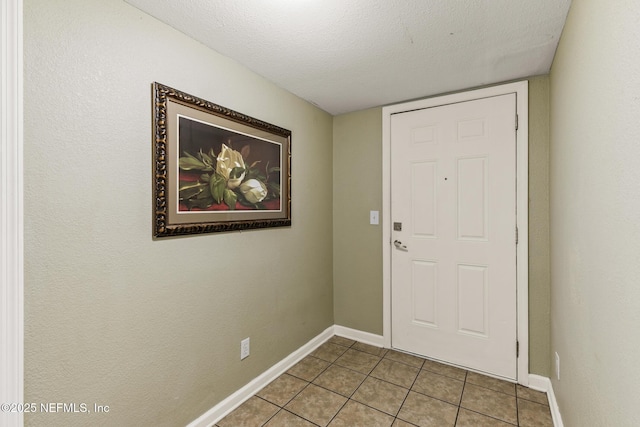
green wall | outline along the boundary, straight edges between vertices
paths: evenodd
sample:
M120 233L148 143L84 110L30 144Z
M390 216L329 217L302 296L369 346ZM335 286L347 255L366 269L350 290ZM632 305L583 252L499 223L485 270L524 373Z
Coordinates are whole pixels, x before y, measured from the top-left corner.
M145 425L186 425L333 324L332 249L332 117L235 63L119 0L26 0L24 4L24 52L25 372L25 402L80 402L110 406L109 414L26 414L27 426ZM154 80L292 131L293 227L152 241L152 171L151 84ZM240 340L251 337L251 357L239 361Z
M376 334L382 335L382 224L382 165L382 108L375 108L334 117L333 136L333 180L334 202L333 258L334 266L334 318L336 324ZM369 225L369 213L372 209L380 212L380 225Z
M560 379L552 375L553 387L565 426L639 426L640 420L638 389L640 382L640 335L637 330L640 323L640 167L640 3L635 0L606 1L590 0L573 0L551 71L551 170L551 260L552 300L551 321L552 351L560 357Z
M368 225L369 210L382 210L382 180L381 176L382 130L382 108L375 108L334 117L333 148L334 182L334 315L336 324L380 335L383 329L382 280L382 226ZM530 373L546 376L550 375L549 297L550 293L549 269L549 76L529 78L529 289Z
M529 347L529 365L530 373L547 377L551 374L550 351L550 243L549 230L550 226L549 211L549 76L529 78Z

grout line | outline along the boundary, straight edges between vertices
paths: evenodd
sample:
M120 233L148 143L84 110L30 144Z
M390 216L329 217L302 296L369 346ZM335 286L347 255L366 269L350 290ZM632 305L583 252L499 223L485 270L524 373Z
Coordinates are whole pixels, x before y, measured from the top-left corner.
M458 420L462 406L461 406L466 384L468 373L469 371L465 370L465 373L462 388L462 392L461 392L457 407L456 418L453 426L457 425ZM451 377L446 377L449 378Z
M413 386L414 386L418 376L419 376L421 369L422 371L422 366L424 366L424 360L421 365L418 369L418 373L414 379L405 397L400 405L395 417L396 421L398 419L397 415L398 416L408 397L412 390Z
M268 403L278 407L278 410L262 424L262 426L266 425L269 421L275 417L282 409L283 408L278 405L276 405L269 401L259 396L255 395L252 397L256 397Z
M516 420L517 424L515 425L519 426L520 424L520 419L519 421L520 416L520 412L519 407L517 393L517 387L516 389L516 403L515 401L516 409Z
M479 415L498 421L502 423L509 424L507 425L518 427L519 424L514 424L508 421L502 420L504 419L497 418L493 416L467 408L461 407L461 409L465 409L467 411L472 412Z
M300 418L316 426L320 427L319 425L312 421L304 417L294 413L284 408L281 410L289 413L294 416L298 418Z
M342 411L349 401L352 401L351 397L358 389L364 382L369 375L370 374L365 374L364 380L360 383L346 400L345 402L331 419L327 425L331 423L338 415ZM356 342L354 342L349 346L347 350L333 362L329 366L334 365L337 360L348 351L348 349L352 349L355 351L361 351L353 348ZM340 394L335 392L336 391L328 390L341 396ZM380 359L376 365L378 365L382 359ZM369 373L376 367L374 366ZM341 366L336 364L335 366ZM370 353L362 352L368 354ZM350 368L342 367L348 369ZM351 370L357 372L359 371Z

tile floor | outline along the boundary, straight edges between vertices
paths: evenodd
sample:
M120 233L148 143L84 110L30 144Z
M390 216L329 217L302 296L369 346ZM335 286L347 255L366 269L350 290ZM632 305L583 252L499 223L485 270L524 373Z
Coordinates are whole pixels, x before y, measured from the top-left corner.
M462 426L466 427L553 426L546 394L517 385L396 351L383 349L340 337L334 336L317 349L217 423L217 427L285 427L294 426L367 427Z

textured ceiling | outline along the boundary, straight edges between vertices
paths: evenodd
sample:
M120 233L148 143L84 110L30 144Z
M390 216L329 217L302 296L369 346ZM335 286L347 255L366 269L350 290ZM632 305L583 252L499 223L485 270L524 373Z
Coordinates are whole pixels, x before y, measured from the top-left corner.
M189 0L125 0L131 4L224 55L233 59L285 89L309 101L333 115L476 86L547 73L550 68L570 4L570 0Z

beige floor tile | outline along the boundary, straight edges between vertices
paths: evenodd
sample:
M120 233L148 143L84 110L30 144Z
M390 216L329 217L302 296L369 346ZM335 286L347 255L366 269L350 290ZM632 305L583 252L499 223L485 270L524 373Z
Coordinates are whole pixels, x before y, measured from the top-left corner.
M365 352L376 356L383 357L386 353L388 350L384 348L358 342L356 342L352 347L353 349Z
M467 371L463 369L444 364L437 362L429 360L425 360L424 364L422 367L423 370L428 370L428 371L447 376L455 379L463 381L466 379Z
M258 397L253 396L233 411L222 420L217 423L219 427L236 427L240 426L247 427L260 427L270 419L273 415L277 413L280 408Z
M397 361L416 367L421 368L425 360L425 359L412 355L394 350L389 350L384 357L392 360Z
M538 403L543 404L549 406L547 394L544 392L537 391L517 384L516 389L517 397Z
M370 376L384 380L403 387L409 389L412 385L420 371L419 368L389 359L382 359L370 374Z
M332 365L312 382L317 385L335 392L347 397L350 397L365 379L366 375L352 370L335 365Z
M412 390L416 391L434 398L440 399L459 406L464 386L464 382L428 371L422 370L418 376L412 388Z
M342 407L346 403L347 398L317 386L311 384L295 397L285 408L289 411L312 422L321 426L326 426Z
M265 427L315 427L315 424L312 423L283 409L279 412L265 424Z
M332 363L346 351L347 347L336 344L329 342L325 342L310 354L315 357Z
M329 425L329 427L390 427L394 421L393 417L357 402L350 400L339 412Z
M317 348L312 353L265 387L216 424L217 427L328 427L352 426L373 427L377 426L408 427L437 426L476 427L554 427L546 393L409 354L361 343L342 337L334 336Z
M335 335L328 340L328 342L348 347L350 347L357 342L356 341L339 336Z
M349 349L333 363L359 372L365 374L369 374L382 358L367 353L351 349Z
M293 376L285 373L283 374L257 393L257 396L261 397L266 400L281 407L284 406L304 388L310 383Z
M353 395L352 399L359 402L394 416L397 414L409 390L398 386L372 377L368 377Z
M286 372L291 375L292 375L304 380L311 382L331 364L326 361L316 358L312 356L307 356Z
M410 392L398 414L398 418L416 425L420 427L453 427L455 423L458 410L458 407L430 397L414 392Z
M461 407L514 424L517 423L516 397L486 388L467 383L466 382L461 403Z
M457 420L456 427L512 427L513 425L497 419L473 412L460 407Z
M473 372L469 372L466 378L466 382L481 386L487 388L514 396L516 395L515 384L502 380L480 374Z
M549 406L522 399L518 399L517 406L518 404L518 411L519 425L522 427L553 427L553 422Z

